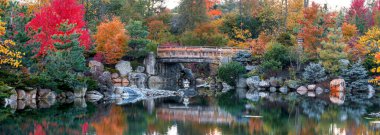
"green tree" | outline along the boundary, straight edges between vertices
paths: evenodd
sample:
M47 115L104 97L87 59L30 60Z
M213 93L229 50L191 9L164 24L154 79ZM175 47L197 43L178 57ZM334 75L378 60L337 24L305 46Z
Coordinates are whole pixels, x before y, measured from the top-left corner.
M54 45L57 51L50 51L49 54L45 58L46 63L44 69L45 67L45 71L41 75L56 83L58 87L68 87L72 89L85 86L85 82L78 81L82 78L78 74L87 70L85 63L85 58L83 54L84 48L79 45L79 39L80 35L75 33L71 34L72 35L60 34L54 35L51 37L61 42L55 42ZM64 33L71 30L75 26L72 24L68 24L66 22L60 25L60 30Z
M148 50L147 50L146 46L152 42L148 39L147 39L149 32L148 33L148 29L146 26L145 27L141 21L132 21L126 26L126 30L127 29L131 39L130 39L128 44L129 46L132 50L128 52L127 56L132 57L130 58L136 59L144 57L148 54Z
M194 29L197 25L202 23L208 21L209 19L206 12L206 5L205 0L181 0L181 2L178 8L179 17L178 17L177 32L180 33L187 31L185 30L190 30Z
M221 80L225 82L229 85L234 86L236 85L237 78L242 74L245 72L245 67L243 66L238 62L229 62L231 63L224 64L220 67L218 69L218 73L217 71L218 76Z

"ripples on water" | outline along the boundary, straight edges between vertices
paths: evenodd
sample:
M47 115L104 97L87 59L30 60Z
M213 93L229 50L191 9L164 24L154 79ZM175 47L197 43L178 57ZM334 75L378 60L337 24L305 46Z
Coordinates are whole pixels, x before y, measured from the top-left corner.
M376 119L367 118L367 114L371 112L380 112L380 98L376 95L368 99L368 94L362 94L348 95L344 93L332 93L312 98L305 96L299 96L296 94L292 97L279 94L269 93L265 98L261 98L257 101L253 101L244 99L245 92L240 91L221 94L213 91L200 91L201 95L195 97L187 98L176 97L141 101L136 103L119 106L103 102L75 104L75 103L55 105L50 108L44 109L26 109L14 111L9 108L2 108L0 114L0 134L8 135L17 134L43 135L48 134L64 134L77 135L81 134L116 135L123 134L140 135L144 134L195 135L216 135L220 134L235 135L257 134L294 135L298 134L303 135L318 134L325 135L364 134L375 135L379 134L380 124Z

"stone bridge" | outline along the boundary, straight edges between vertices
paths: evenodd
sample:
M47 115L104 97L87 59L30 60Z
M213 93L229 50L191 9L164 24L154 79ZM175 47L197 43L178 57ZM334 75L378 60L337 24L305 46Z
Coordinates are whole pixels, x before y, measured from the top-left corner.
M225 58L231 57L236 53L240 51L250 51L237 48L227 47L217 47L195 46L177 46L171 47L163 46L159 46L157 50L158 62L169 63L208 63L219 64L222 59Z

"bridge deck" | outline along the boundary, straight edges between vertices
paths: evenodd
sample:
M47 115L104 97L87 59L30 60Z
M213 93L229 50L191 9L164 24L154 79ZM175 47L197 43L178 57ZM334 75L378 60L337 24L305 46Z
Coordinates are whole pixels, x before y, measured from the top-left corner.
M247 51L249 50L238 49L240 48L225 47L221 48L215 47L193 46L179 46L171 47L159 46L157 50L157 54L160 62L177 62L181 63L192 62L198 62L215 63L219 62L222 57L228 57L240 51Z

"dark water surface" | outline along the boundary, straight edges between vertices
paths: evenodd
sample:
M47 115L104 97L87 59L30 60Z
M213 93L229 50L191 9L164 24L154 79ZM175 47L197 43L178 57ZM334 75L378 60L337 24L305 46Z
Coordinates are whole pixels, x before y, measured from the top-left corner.
M232 135L266 134L275 135L311 135L315 134L326 135L376 135L380 134L380 125L376 119L367 118L367 113L380 111L380 99L377 95L368 99L367 94L360 94L350 95L334 99L331 98L340 94L332 94L315 98L304 96L287 96L279 94L269 94L266 98L262 98L257 101L253 101L245 99L237 92L230 92L216 95L212 91L211 93L189 98L188 100L180 97L176 97L142 101L136 103L119 106L112 104L102 102L94 103L87 103L86 107L73 104L65 104L55 105L47 109L27 109L14 111L9 108L0 110L0 134L9 135L56 135L60 134L75 135L84 134L95 135L117 135L121 134L134 135L152 134L185 135L217 135L221 134ZM335 100L344 99L339 104Z

